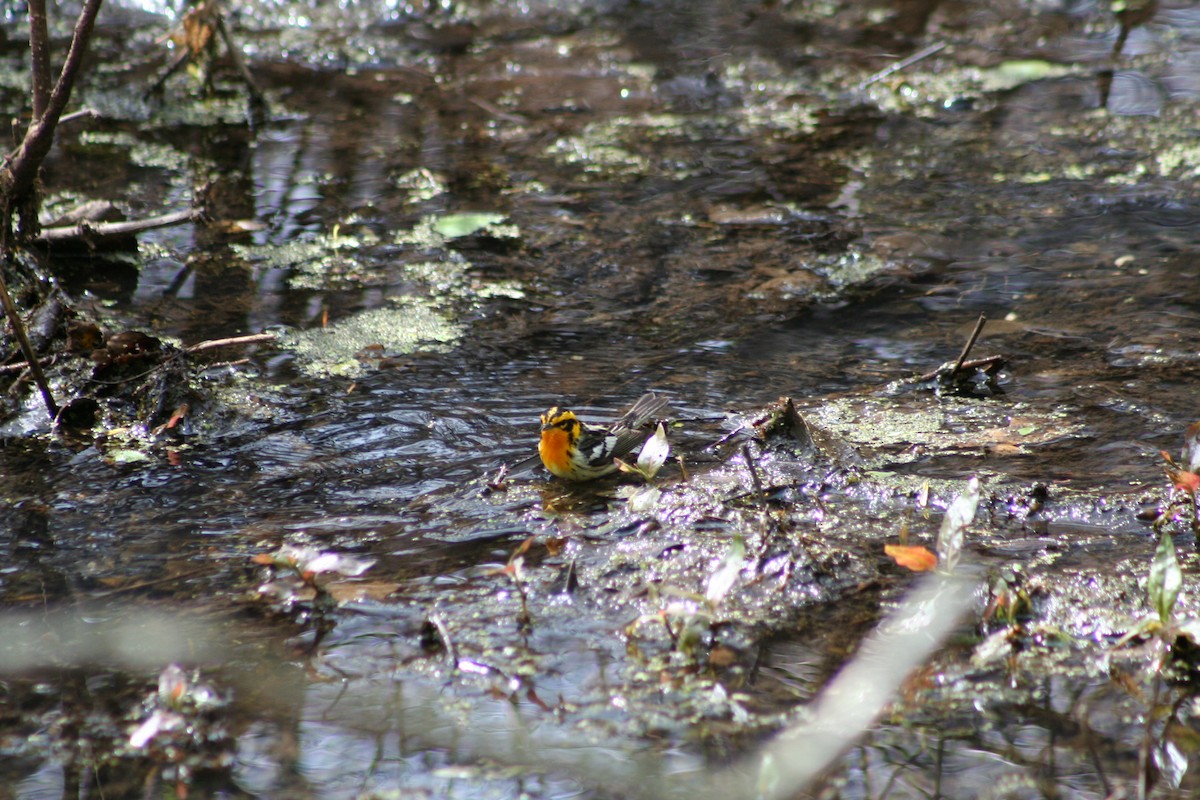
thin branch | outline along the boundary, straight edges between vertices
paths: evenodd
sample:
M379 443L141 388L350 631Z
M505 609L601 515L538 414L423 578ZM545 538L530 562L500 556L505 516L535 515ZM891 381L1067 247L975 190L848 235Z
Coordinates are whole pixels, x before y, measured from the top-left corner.
M749 469L753 484L760 501L765 505L767 501L767 496L759 476L758 471L750 450L749 443L742 445L742 453Z
M9 203L26 194L33 185L42 163L52 144L54 131L70 97L74 82L82 64L102 0L86 0L75 27L70 47L60 75L51 93L44 113L33 120L16 152L12 154L7 169L0 169L0 195Z
M50 64L49 51L50 47L45 0L30 0L28 7L30 26L31 85L32 93L32 118L37 121L45 114L49 100L51 89Z
M987 317L985 312L981 312L977 321L976 325L964 346L949 376L952 380L962 369L967 356L974 345L987 321Z
M185 347L185 352L192 353L227 346L240 345L276 341L276 335L271 333L262 333L221 339L207 340Z
M261 343L274 342L277 338L274 334L268 333L256 334L203 341L183 348L185 352L190 353L201 352L222 347ZM30 362L24 361L0 366L0 374L21 371L30 367ZM229 366L247 363L247 359L238 359L238 360L209 365L209 368L220 366ZM48 357L38 360L38 364L49 364L54 358Z
M0 374L23 371L29 367L29 362L25 361L21 361L10 364L0 365ZM48 364L53 360L48 357L43 359L39 360L39 364Z
M30 370L41 394L51 420L57 419L59 409L54 399L43 371L27 335L18 310L12 299L3 276L3 270L0 268L0 303L9 319L14 335L17 339L20 347L28 362Z
M429 614L427 620L435 629L448 656L452 670L458 671L459 658L457 648L451 636L448 627L442 618L436 614Z
M69 114L61 115L59 122L60 126L82 119L102 119L102 114L97 110L90 108L84 108Z
M203 217L203 212L196 210L187 210L145 219L106 223L82 222L76 225L51 228L41 231L34 241L44 243L59 242L79 239L90 240L128 236L139 232L183 223L200 221Z
M976 370L1003 365L1007 359L999 354L985 357L963 361L959 367L959 371L965 369ZM902 379L898 382L902 384L917 383L926 383L935 379L945 370L945 365L936 369L915 377Z
M861 91L867 87L887 77L939 52L946 47L946 43L942 42L931 45L872 75L857 85L857 89Z
M225 45L230 58L245 84L250 96L252 107L265 109L266 105L265 98L262 92L245 62L240 49L233 40L223 14L219 12L216 15L216 27Z

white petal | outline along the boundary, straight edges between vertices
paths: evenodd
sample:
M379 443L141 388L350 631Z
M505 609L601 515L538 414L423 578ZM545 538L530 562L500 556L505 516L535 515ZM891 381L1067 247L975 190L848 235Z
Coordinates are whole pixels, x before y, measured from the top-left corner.
M647 478L653 478L665 462L670 453L670 448L663 425L659 423L654 434L643 444L638 457L637 465Z

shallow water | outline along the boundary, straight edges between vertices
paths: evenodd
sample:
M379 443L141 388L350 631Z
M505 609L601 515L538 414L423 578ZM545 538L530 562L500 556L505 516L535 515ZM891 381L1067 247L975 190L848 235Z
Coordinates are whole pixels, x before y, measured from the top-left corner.
M127 96L155 70L123 64L122 38L146 47L159 30L114 28L98 44L112 66L80 94L111 117L99 134L68 133L47 174L55 190L126 199L135 215L174 209L205 183L215 226L168 229L143 237L141 267L89 261L65 282L114 321L191 342L282 326L314 330L408 298L464 327L462 340L363 357L365 368L331 376L292 351L261 348L221 356L250 361L204 373L238 412L189 422L182 443L154 447L150 462L114 463L111 446L12 436L0 451L6 488L0 595L15 608L144 601L256 618L245 637L263 650L285 624L262 633L253 555L287 542L376 557L374 594L335 613L327 635L300 624L293 667L235 648L235 658L282 685L272 703L239 684L232 790L252 797L353 797L402 789L452 797L639 796L637 787L722 765L779 726L788 707L807 701L900 592L903 575L854 543L855 522L829 536L854 556L788 611L820 647L782 635L747 645L765 676L728 681L762 717L761 729L673 715L674 696L605 695L639 665L622 633L642 599L614 611L558 587L576 569L616 596L638 582L606 568L612 550L658 559L667 575L677 554L722 554L721 520L688 520L694 538L605 516L606 494L562 488L537 471L515 476L507 492L484 496L479 478L533 454L541 410L566 403L590 420L610 419L647 389L664 393L686 426L685 459L697 474L721 470L707 446L735 425L723 419L790 395L813 421L840 396L876 398L881 415L930 414L948 434L990 415L1063 424L1028 446L918 439L859 443L850 418L837 436L888 457L871 467L920 482L988 478L992 526L975 551L986 563L1028 563L1064 597L1102 576L1148 563L1154 544L1136 512L1163 485L1157 451L1176 451L1194 412L1197 318L1194 142L1195 15L1172 7L1130 33L1121 70L1104 78L1118 25L1098 6L1034 13L1024 4L915 4L886 19L851 4L813 9L716 3L462 9L453 20L382 9L372 26L284 31L276 19L240 20L273 114L258 130L246 126L239 96L138 103ZM1011 779L1011 796L1102 797L1133 785L1142 711L1075 673L1025 685L1013 700L999 667L977 717L951 696L893 726L886 721L834 770L840 797L964 795ZM888 401L884 386L954 359L982 311L990 320L972 355L1004 355L1003 395L959 405L916 391ZM462 608L480 616L462 635L527 650L532 672L457 675L418 646L426 619ZM811 517L874 517L889 534L909 501L869 489L808 487L809 472L763 463L793 482ZM68 795L80 756L45 746L0 769L22 799ZM565 554L530 551L539 622L527 636L515 625L516 592L495 575L527 536L572 538ZM421 222L470 210L505 214L516 237L421 238ZM1098 745L1064 740L1043 706L1073 720L1100 713L1115 730ZM9 708L71 695L72 678L14 678ZM1002 515L1041 483L1059 503L1040 519ZM861 83L899 57L941 40L951 47L867 87ZM1005 84L1004 62L1040 60L1059 70ZM34 717L14 714L4 748L14 754ZM107 701L99 692L62 701L73 713ZM886 584L860 604L848 586Z

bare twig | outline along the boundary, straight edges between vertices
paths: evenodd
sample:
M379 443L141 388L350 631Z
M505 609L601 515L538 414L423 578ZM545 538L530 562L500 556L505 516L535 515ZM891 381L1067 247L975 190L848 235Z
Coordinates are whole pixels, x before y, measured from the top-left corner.
M276 337L272 332L219 339L207 340L185 347L185 352L192 353L227 346L250 344L264 342L274 342Z
M184 348L185 353L193 353L222 347L265 342L272 342L276 340L276 335L269 333L264 333L202 341ZM30 363L25 361L0 366L0 373L17 372L30 367ZM210 368L221 366L234 366L247 363L245 358L209 365ZM52 359L48 358L39 360L39 364L49 363Z
M450 634L448 627L440 615L434 614L430 614L427 619L437 632L445 649L451 665L451 669L458 670L459 658L457 648Z
M931 45L872 75L857 85L857 89L861 90L887 77L939 52L946 47L946 43L942 42Z
M34 241L46 243L80 239L84 241L127 236L144 231L189 222L195 222L203 219L203 212L196 210L187 210L145 219L105 223L82 222L76 225L44 229Z
M60 117L59 126L82 119L101 119L102 117L99 111L91 108L85 108Z
M59 409L54 399L43 371L27 335L18 310L12 299L3 276L3 270L0 268L0 301L9 320L20 347L26 358L31 372L40 392L51 420L57 419Z
M963 361L959 367L959 371L966 369L972 370L1002 365L1006 360L1004 356L995 355ZM898 382L904 384L911 383L925 383L936 379L943 372L944 366L912 378L903 379Z
M233 40L223 14L219 12L216 15L216 27L226 47L230 58L245 84L249 93L252 107L265 109L266 105L265 98L262 92L245 62L240 49Z
M981 312L977 321L976 325L964 346L949 376L952 379L961 371L967 356L974 345L987 321L987 317L985 312Z
M245 365L251 362L249 358L242 358L229 361L218 362L208 365L208 369L213 369Z
M0 374L14 372L19 372L28 368L29 368L29 362L25 361L21 361L10 364L0 365ZM39 360L39 363L48 363L52 360L49 358Z
M147 99L158 94L162 89L168 79L193 59L190 50L185 47L165 71L157 79L154 84L145 91L143 95L143 100Z
M750 451L749 444L742 445L742 453L749 469L753 484L761 502L765 504L767 499L766 493L760 479L755 462Z
M69 100L74 82L82 63L102 0L85 0L75 27L71 43L61 73L50 95L43 113L35 118L28 129L22 142L0 173L0 196L9 208L13 207L13 201L25 195L32 187L42 163L52 144L54 131Z
M32 101L32 118L36 121L44 115L48 106L51 89L48 25L45 0L30 0L28 7L30 26L31 85Z
M500 119L518 124L524 124L528 122L527 118L506 111L494 104L481 97L469 97L469 101L493 116Z

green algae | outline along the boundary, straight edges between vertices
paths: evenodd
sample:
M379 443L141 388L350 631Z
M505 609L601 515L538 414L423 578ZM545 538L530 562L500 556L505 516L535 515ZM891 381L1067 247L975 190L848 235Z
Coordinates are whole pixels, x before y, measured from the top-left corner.
M421 204L447 192L447 188L444 178L425 168L417 168L396 176L391 181L396 188L405 192L407 201L413 204Z
M367 348L379 347L388 355L402 355L419 350L445 350L461 338L464 328L442 315L418 303L410 302L387 308L371 309L340 320L326 328L292 332L281 336L281 342L295 353L303 369L311 375L353 376L362 373L365 363L376 357Z

